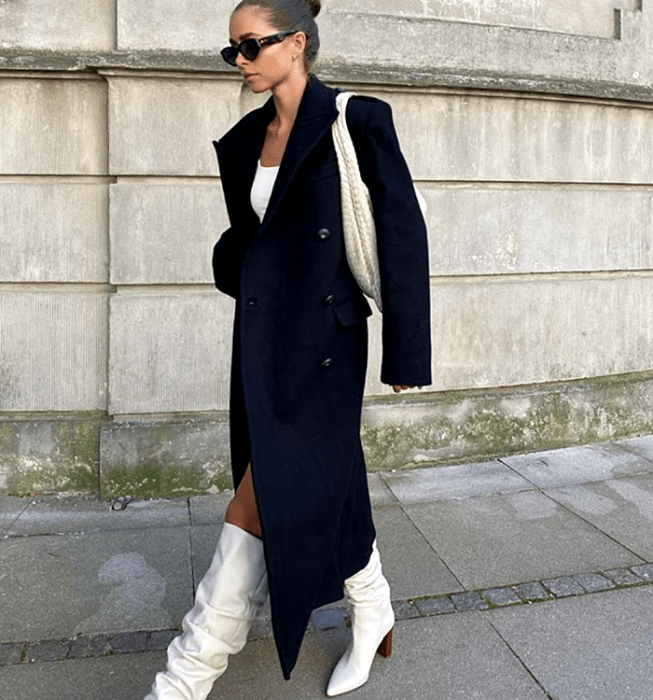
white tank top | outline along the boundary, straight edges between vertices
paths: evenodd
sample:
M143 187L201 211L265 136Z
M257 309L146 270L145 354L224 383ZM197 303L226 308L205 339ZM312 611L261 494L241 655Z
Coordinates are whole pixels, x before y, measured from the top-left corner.
M279 166L266 167L262 166L259 159L257 167L257 170L252 187L250 197L252 206L260 221L264 218L271 196L277 176L279 170Z

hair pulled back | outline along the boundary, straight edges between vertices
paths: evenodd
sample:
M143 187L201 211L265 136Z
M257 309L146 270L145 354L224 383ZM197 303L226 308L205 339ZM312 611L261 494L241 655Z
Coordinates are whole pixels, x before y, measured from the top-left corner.
M305 65L310 69L316 59L320 45L318 28L315 20L321 9L321 0L241 0L235 8L234 13L245 7L259 7L268 13L270 23L280 32L293 30L302 31L308 37L304 54Z

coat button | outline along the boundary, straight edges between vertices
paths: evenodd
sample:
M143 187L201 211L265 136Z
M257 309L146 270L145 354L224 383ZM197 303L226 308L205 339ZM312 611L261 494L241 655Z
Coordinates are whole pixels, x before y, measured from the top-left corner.
M321 366L324 368L326 368L330 367L333 363L333 359L331 358L326 358L326 359L322 361Z
M257 305L257 298L251 297L246 300L246 305L249 307L256 307Z
M317 233L317 238L322 241L326 240L331 236L331 232L326 228L321 228Z
M334 300L334 295L330 294L329 295L325 297L322 301L322 305L324 306L328 306L332 304Z

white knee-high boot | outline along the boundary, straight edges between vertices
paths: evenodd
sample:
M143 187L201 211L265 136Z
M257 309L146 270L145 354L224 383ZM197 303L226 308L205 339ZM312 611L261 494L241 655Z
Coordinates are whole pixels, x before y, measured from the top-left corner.
M369 562L364 568L345 581L345 590L348 601L352 607L352 640L349 647L336 666L328 683L327 695L331 697L349 692L361 686L367 681L374 657L377 652L385 657L390 656L392 648L392 634L395 618L391 602L389 585L382 573L380 558L375 540Z
M186 615L182 623L183 634L173 640L168 648L167 671L157 674L151 692L144 700L205 700L214 682L226 669L229 655L239 652L245 644L252 623L266 599L268 591L263 545L262 541L238 527L225 522L210 568L197 588L195 605Z

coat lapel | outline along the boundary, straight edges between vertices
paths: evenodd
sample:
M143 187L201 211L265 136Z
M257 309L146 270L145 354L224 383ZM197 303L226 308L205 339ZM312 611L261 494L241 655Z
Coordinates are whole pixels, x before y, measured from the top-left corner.
M311 74L300 105L297 116L290 135L267 210L260 229L264 227L274 215L298 169L309 154L330 128L338 115L334 92ZM224 149L226 161L236 158L240 168L229 167L229 173L222 173L223 177L237 178L231 190L236 193L244 206L251 208L250 194L266 134L267 127L276 114L273 98L271 98L255 113L250 113L251 119L245 124L239 124L217 144L217 149ZM251 209L252 216L256 216Z
M333 91L311 74L301 102L293 128L291 132L267 210L261 226L264 227L274 215L298 169L311 151L324 136L338 116L338 112ZM260 156L260 148L256 159ZM254 172L257 167L254 163Z

